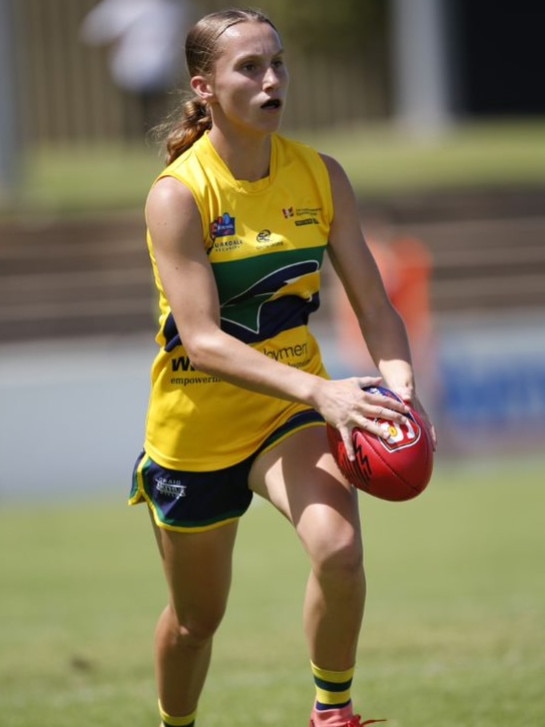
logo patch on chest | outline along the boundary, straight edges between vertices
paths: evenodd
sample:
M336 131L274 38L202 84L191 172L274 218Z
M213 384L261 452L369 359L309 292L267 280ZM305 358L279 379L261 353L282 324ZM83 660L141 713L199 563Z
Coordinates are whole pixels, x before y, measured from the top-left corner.
M211 222L210 227L210 236L213 241L219 237L231 236L235 234L235 218L230 216L226 211L222 216L220 216Z

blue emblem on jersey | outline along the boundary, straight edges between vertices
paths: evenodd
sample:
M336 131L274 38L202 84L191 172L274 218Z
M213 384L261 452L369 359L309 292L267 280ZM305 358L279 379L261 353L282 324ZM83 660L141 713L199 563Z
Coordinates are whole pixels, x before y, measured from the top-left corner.
M223 237L230 236L235 234L235 218L230 216L226 211L224 214L211 222L210 227L210 233L212 240L214 240L219 237Z

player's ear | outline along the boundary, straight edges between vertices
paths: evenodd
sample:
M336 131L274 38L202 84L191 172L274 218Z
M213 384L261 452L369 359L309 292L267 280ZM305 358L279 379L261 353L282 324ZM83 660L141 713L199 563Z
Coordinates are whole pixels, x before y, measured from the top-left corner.
M202 100L208 103L214 99L214 93L211 85L209 81L205 76L198 75L191 78L190 85L195 94L199 96Z

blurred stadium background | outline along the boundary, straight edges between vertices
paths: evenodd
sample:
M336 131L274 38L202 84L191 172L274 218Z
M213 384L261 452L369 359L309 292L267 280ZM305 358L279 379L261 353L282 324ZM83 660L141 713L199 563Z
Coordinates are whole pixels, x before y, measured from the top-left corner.
M270 13L285 37L293 87L285 119L285 131L338 156L352 176L361 203L362 222L395 302L407 319L413 341L422 395L437 421L443 458L541 453L545 428L545 96L541 43L545 7L537 0L506 4L480 0L263 0L257 4ZM0 497L76 488L81 491L126 481L142 435L155 323L154 295L144 241L142 206L149 184L162 164L146 133L174 102L172 68L141 84L118 75L119 45L136 27L138 12L180 12L176 39L182 44L184 29L198 16L234 3L181 0L0 0L0 458ZM323 305L315 323L333 375L369 370L365 351L353 345L352 321L330 270L325 268ZM132 12L132 18L107 40L88 19L99 5ZM64 459L63 472L45 466L53 452ZM176 83L185 80L177 64Z

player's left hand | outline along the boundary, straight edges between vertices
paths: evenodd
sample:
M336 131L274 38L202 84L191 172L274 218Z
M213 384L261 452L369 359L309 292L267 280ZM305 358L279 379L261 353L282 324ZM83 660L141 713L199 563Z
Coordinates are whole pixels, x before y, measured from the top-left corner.
M409 404L419 413L427 427L433 446L434 452L437 448L437 440L436 429L426 411L415 392L406 388L399 387L395 389L395 393L405 402Z

